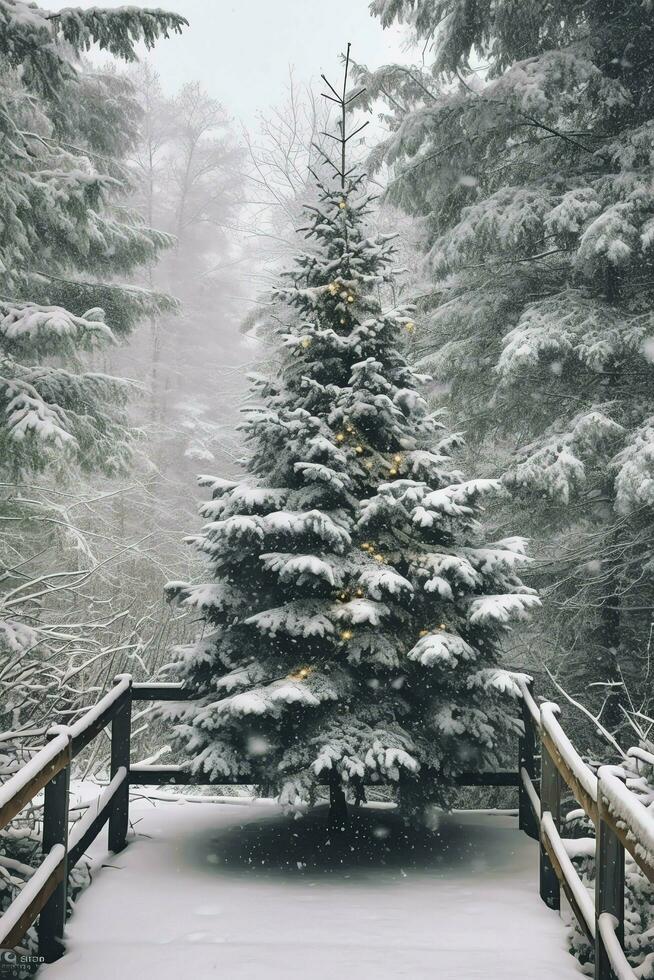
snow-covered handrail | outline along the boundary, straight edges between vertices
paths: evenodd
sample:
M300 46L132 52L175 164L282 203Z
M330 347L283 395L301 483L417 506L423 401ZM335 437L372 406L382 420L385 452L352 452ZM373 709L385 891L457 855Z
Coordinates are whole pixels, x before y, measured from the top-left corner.
M116 676L114 685L99 701L85 712L79 719L69 726L61 725L52 726L49 731L50 735L67 734L72 738L73 758L104 728L111 722L118 703L125 697L132 684L131 675L122 674Z
M128 778L128 771L126 767L121 766L108 784L97 797L90 802L83 816L74 826L69 836L68 842L69 866L74 866L109 818L110 812L110 805L118 791Z
M597 778L576 750L555 716L560 713L559 706L551 702L546 702L540 706L540 713L543 742L549 751L560 774L591 818L596 822L597 816Z
M654 815L613 771L611 766L600 767L598 774L599 788L602 799L603 818L610 824L614 833L618 836L623 846L632 856L648 879L654 883Z
M616 980L637 980L637 976L627 960L617 935L618 919L609 912L603 912L598 916L597 929L612 970L615 975Z
M532 695L530 687L523 677L517 678L517 684L520 690L522 699L536 727L540 729L541 720L539 707Z
M189 692L182 682L151 682L147 683L137 683L132 685L132 695L134 700L154 701L187 700L190 696Z
M520 765L520 826L530 834L535 824L540 838L540 895L550 908L560 909L560 888L564 889L579 924L595 948L596 980L636 980L641 973L630 966L623 949L623 934L625 891L625 852L629 852L650 881L654 881L654 808L649 809L625 782L625 773L620 767L604 766L596 774L584 761L559 723L560 708L550 701L537 706L528 684L518 682L523 700L524 735L521 740ZM561 836L561 797L564 786L568 788L595 825L596 902L583 885L571 859L570 842ZM654 755L641 748L629 750L630 756L648 765L654 764ZM540 790L536 788L535 744L541 739L541 771Z
M54 738L11 777L0 786L0 829L4 828L23 808L56 775L69 764L70 752L70 736L66 733L61 733Z
M67 869L74 865L105 823L109 820L109 849L117 851L125 845L128 822L131 709L131 675L118 675L113 688L71 726L55 725L48 731L50 741L0 787L0 828L4 827L43 789L43 843L44 859L0 918L0 946L16 947L20 942L39 914L39 952L47 963L61 956L67 901ZM109 784L71 832L68 836L69 781L72 758L106 728L111 723L111 778Z
M654 753L649 752L642 748L637 746L628 749L627 755L650 766L654 766Z
M589 939L593 941L595 937L595 907L589 893L576 872L562 839L556 827L551 813L547 812L542 816L541 827L543 839L553 863L558 866L558 871L572 909Z
M66 851L64 844L58 844L53 847L36 870L23 887L18 895L0 918L0 946L10 948L16 947L23 937L28 927L44 906L57 883L61 881L64 875Z

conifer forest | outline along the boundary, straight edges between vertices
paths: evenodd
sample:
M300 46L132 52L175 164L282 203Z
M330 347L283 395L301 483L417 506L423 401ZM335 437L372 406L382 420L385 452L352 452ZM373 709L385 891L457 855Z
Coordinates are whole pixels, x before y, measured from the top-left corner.
M87 0L0 0L0 980L127 980L312 978L496 980L654 980L654 3L640 0L170 0L164 8Z

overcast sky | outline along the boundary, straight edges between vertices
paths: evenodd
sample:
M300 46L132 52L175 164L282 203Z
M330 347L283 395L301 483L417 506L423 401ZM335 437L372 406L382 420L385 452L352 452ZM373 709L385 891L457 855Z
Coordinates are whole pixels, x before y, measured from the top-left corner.
M188 19L189 26L182 35L159 42L149 57L160 75L165 88L172 92L185 82L200 79L211 95L219 99L230 113L241 118L248 127L256 128L256 111L282 102L290 64L299 83L318 82L322 71L330 77L340 75L339 54L351 40L353 58L370 66L376 66L391 61L407 61L401 33L398 29L384 30L368 11L369 0L160 0L157 6L178 12ZM122 6L125 0L51 0L46 5L52 10L65 6Z

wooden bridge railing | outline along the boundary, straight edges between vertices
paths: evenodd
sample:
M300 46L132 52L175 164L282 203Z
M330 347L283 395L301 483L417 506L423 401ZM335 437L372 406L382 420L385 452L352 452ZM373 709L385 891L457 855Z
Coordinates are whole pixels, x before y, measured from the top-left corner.
M0 919L0 948L17 948L38 915L39 952L46 962L52 962L63 953L63 936L66 913L68 872L79 860L107 821L109 825L109 847L116 852L125 846L128 823L129 781L129 745L132 678L128 675L118 675L112 689L72 726L55 726L49 732L49 743L0 787L0 829L4 828L32 800L44 790L43 815L42 862ZM72 760L109 725L111 726L111 771L108 785L69 832L69 785Z
M510 786L519 789L519 827L540 842L540 895L550 908L559 909L561 886L582 929L595 946L595 980L634 980L635 976L624 955L624 876L625 850L629 852L650 881L654 881L654 817L625 785L619 767L601 767L597 775L584 763L558 722L559 707L551 703L536 705L530 684L520 681L524 732L520 740L517 769L511 771L462 773L455 782L462 786ZM130 785L210 785L214 781L204 774L191 774L185 766L130 763L131 707L133 701L187 701L191 696L179 683L133 684L130 675L119 675L112 690L72 726L57 726L49 731L50 742L0 788L0 829L6 826L40 791L44 790L43 861L0 919L0 947L17 947L38 916L39 953L48 963L62 955L68 870L77 863L107 821L109 849L117 853L125 846L128 828ZM68 826L69 783L72 760L109 725L111 729L111 765L109 782L69 833ZM561 793L565 784L596 827L596 891L594 902L576 872L561 834ZM251 785L251 777L220 777L220 784ZM654 764L654 756L633 749L642 761ZM537 759L541 758L540 787L537 778Z
M531 833L537 828L540 839L540 896L551 909L560 909L560 891L562 887L575 917L595 950L595 980L636 980L636 974L628 963L624 951L625 889L625 850L629 853L648 879L654 883L654 817L625 783L625 772L618 766L601 766L596 775L580 756L558 722L559 707L550 701L537 706L529 684L521 682L525 734L521 742L520 778L521 826ZM561 834L561 796L565 786L595 826L595 896L594 901L576 871ZM535 749L540 740L541 746L540 798L536 788ZM636 749L631 754L654 766L654 756ZM528 802L530 813L524 807Z

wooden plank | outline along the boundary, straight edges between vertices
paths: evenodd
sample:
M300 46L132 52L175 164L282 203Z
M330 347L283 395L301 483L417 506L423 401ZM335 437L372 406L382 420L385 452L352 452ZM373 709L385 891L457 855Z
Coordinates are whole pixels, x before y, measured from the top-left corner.
M517 771L500 771L490 772L481 771L477 772L465 772L458 775L454 780L454 785L462 786L515 787L519 787L519 775Z
M654 864L648 862L644 855L638 851L638 842L629 837L625 828L620 826L616 820L611 814L607 812L604 818L613 833L618 839L624 849L628 851L650 882L654 883Z
M547 731L543 727L542 734L542 744L549 754L560 775L589 818L596 824L598 819L597 802L592 798L563 757L555 742Z
M252 776L240 775L229 777L221 776L214 779L203 773L192 773L182 766L170 765L148 765L136 763L130 767L129 776L130 785L156 786L165 785L256 785ZM450 784L461 786L485 786L494 787L501 786L514 787L518 786L519 774L515 772L471 772L459 774ZM397 785L396 781L368 780L364 783L371 786ZM329 781L327 777L317 780L322 784L327 785Z
M182 767L174 766L139 765L138 763L131 766L129 772L129 784L147 786L176 785L253 785L252 777L242 776L227 777L222 776L215 780L203 773L192 773Z
M19 945L30 927L54 891L64 878L66 862L65 848L58 844L46 857L34 874L26 883L17 897L6 910L0 919L0 946L11 949Z
M601 799L601 816L621 844L631 855L648 879L654 883L654 862L647 857L654 849L651 844L654 822L649 812L616 775L612 773L610 767L602 767L599 772L599 791L598 795ZM612 813L610 807L620 803L622 797L624 814L618 817ZM630 822L627 814L632 801L635 809ZM612 794L617 800L611 800ZM650 842L646 841L649 836Z
M68 765L70 757L69 739L61 734L38 753L20 770L3 785L0 790L4 802L0 808L0 829L4 828L38 793L54 777ZM35 774L27 776L33 769Z
M78 862L109 818L114 795L127 779L128 774L125 768L121 767L109 784L89 805L81 819L74 825L69 836L68 855L68 865L71 869Z
M133 700L149 701L173 701L192 700L195 696L193 692L185 689L181 683L164 683L156 684L138 683L132 685L132 696Z
M562 853L558 852L554 842L550 837L546 823L542 828L541 835L544 847L547 851L549 860L565 893L577 921L591 943L595 942L595 932L593 920L587 917L577 896L577 890L572 880L574 875L580 889L584 887L569 858L564 859Z

